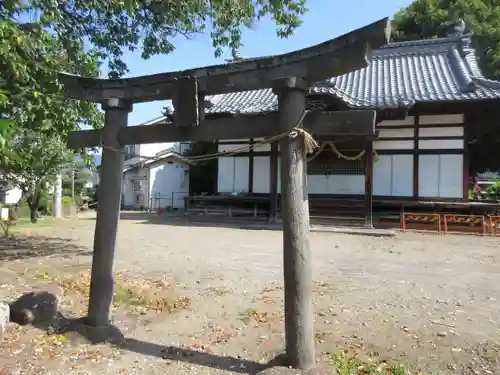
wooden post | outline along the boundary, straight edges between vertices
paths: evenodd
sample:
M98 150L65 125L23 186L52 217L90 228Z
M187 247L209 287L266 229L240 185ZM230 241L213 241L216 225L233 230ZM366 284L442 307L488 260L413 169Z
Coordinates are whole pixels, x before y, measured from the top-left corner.
M278 193L278 157L279 153L277 141L271 143L270 168L270 202L269 219L269 223L277 223Z
M306 170L307 164L303 137L299 135L295 138L285 137L280 142L281 174L281 212L283 220L284 289L286 350L288 365L300 369L311 369L315 363L315 356L313 326L312 285L312 269L309 236L310 229ZM279 97L279 124L281 132L291 132L297 125L305 109L305 96L308 91L308 84L299 78L289 77L276 82L275 91Z
M105 123L102 134L102 145L103 145L98 209L95 231L88 315L88 324L97 327L109 325L113 297L114 283L114 255L118 223L119 219L124 159L124 148L118 141L118 133L121 128L127 126L128 114L132 110L132 105L119 99L108 99L102 106L105 111Z
M369 141L366 146L365 156L365 221L365 227L369 228L373 228L373 177L374 159L374 155L373 141Z
M251 146L255 144L255 140L251 137L249 140L249 144L250 148L249 151L248 178L248 193L251 194L253 193L253 189L254 169L254 148Z

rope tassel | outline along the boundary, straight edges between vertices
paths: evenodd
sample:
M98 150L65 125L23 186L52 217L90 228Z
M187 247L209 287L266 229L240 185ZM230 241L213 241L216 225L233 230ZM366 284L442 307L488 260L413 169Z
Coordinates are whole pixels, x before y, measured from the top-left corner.
M307 154L311 154L320 146L310 133L305 130L301 128L295 128L290 134L290 138L298 138L296 137L301 136L303 137L304 145L304 149L306 153Z

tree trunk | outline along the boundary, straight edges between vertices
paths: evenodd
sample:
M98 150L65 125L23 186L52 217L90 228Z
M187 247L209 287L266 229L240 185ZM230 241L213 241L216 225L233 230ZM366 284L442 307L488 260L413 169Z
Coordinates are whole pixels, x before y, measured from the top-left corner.
M30 219L32 223L37 223L38 219L38 210L40 205L41 193L41 187L37 186L32 194L28 199L28 203L30 211Z
M38 217L38 206L36 205L29 205L30 211L30 217L31 223L37 223Z

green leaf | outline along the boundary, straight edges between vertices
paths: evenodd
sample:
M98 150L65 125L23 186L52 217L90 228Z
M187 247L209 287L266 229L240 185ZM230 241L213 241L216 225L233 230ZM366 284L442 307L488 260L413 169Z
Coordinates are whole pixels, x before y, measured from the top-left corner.
M136 5L134 0L124 0L124 6L129 16L133 16L133 15L135 11L135 5Z
M242 37L244 28L252 28L263 16L275 20L277 36L288 37L300 26L302 15L307 11L306 0L212 0L146 1L130 0L108 1L59 1L55 7L54 0L25 0L15 21L24 29L8 37L18 43L35 50L42 44L57 44L62 54L61 59L66 59L65 64L73 73L83 73L79 70L93 58L97 63L106 62L111 76L119 77L128 72L128 67L123 58L123 51L140 49L142 58L171 53L175 48L174 42L180 36L189 36L205 32L209 27L215 55L239 50L243 44ZM84 72L92 76L100 75L97 68L92 72ZM82 55L84 41L87 48L87 56ZM29 27L18 20L30 20ZM22 69L22 63L17 65L17 69ZM39 14L38 18L33 20L34 14ZM12 25L5 25L7 31ZM34 52L33 56L41 57ZM58 40L53 40L54 34Z
M14 6L18 4L18 1L14 0L3 0L2 3L2 4L8 11L12 11L14 8Z

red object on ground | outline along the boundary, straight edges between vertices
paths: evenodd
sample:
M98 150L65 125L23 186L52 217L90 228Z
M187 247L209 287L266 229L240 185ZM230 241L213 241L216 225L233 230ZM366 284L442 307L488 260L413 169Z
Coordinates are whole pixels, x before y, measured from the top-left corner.
M477 181L475 184L474 191L477 193L481 193L481 188L478 183Z

